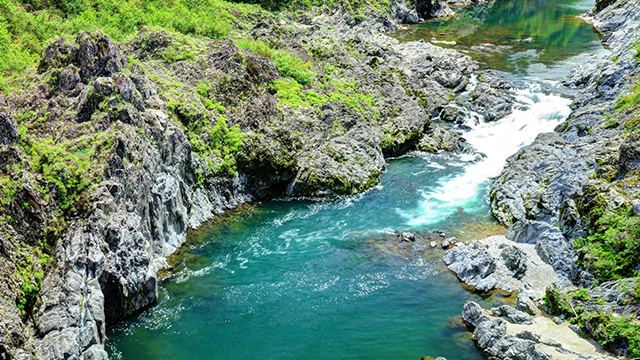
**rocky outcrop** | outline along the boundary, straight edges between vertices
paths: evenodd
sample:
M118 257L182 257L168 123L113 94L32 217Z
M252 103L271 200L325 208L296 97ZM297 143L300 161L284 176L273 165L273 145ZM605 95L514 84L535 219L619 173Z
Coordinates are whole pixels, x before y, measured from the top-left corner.
M472 338L479 348L491 359L537 359L552 359L552 357L538 345L539 341L539 337L528 331L519 333L514 335L507 334L507 326L505 321L501 319L493 319L484 314L484 310L475 302L467 301L464 306L462 316L466 323L474 329ZM510 308L509 313L514 314L517 310L504 305L505 310Z
M483 240L473 241L467 244L461 244L447 251L442 259L449 269L455 273L460 281L480 291L498 290L507 293L519 291L533 298L540 298L544 293L546 286L550 283L559 280L553 268L541 259L533 245L529 244L515 243L502 236L494 236Z
M526 295L522 293L519 293L517 297L516 305L516 309L526 313L530 315L536 315L540 312L529 296Z
M83 76L77 83L73 77L58 76L58 81L47 96L54 98L54 104L65 104L51 109L53 115L60 111L64 116L50 120L76 140L88 134L80 132L86 122L90 124L90 138L105 140L99 149L101 177L84 203L74 204L87 214L78 220L74 219L74 209L64 210L64 204L53 199L44 200L41 192L33 191L43 180L37 175L29 175L23 181L24 191L17 194L28 207L10 207L12 221L4 224L3 233L12 234L17 242L29 244L33 241L28 236L47 237L56 235L41 232L46 226L36 227L37 232L19 232L23 226L51 223L53 213L67 218L68 228L54 244L52 262L42 282L36 307L28 297L23 306L38 309L32 316L35 326L33 340L19 337L9 346L35 347L34 352L41 359L105 359L106 327L155 302L157 298L157 271L168 268L165 258L185 242L187 230L196 228L215 215L253 199L245 175L200 179L211 171L195 152L181 128L168 117L164 101L158 97L158 87L149 80L146 73L137 67L128 72L117 72L126 61L119 46L100 34L79 34L75 44L67 46L64 40L55 42L47 48L41 69L47 76L76 67ZM2 320L18 318L15 299L3 299L2 308L7 310ZM10 146L0 149L0 153L16 154L15 159L27 158L20 148ZM3 171L7 170L11 178L19 176L3 164ZM64 113L62 106L77 110ZM8 253L9 258L26 255ZM61 135L43 133L42 137Z
M565 122L557 127L554 133L540 134L534 142L509 158L507 166L494 183L490 192L492 212L502 223L510 225L524 219L545 222L558 229L568 239L584 236L596 215L625 206L640 193L640 189L628 185L634 169L634 140L623 137L626 114L613 112L609 119L605 114L615 107L619 94L625 93L634 85L638 70L631 45L638 35L635 25L640 18L640 8L634 3L621 1L614 5L587 13L584 17L604 33L603 41L614 53L578 67L572 71L565 85L582 88L572 104L573 111ZM564 251L559 241L554 247Z
M524 324L529 325L533 323L533 318L528 314L522 311L518 310L511 306L507 305L503 305L497 308L493 308L489 311L492 316L499 317L504 317L508 321L515 324Z
M485 83L479 83L473 91L471 100L468 106L469 109L482 115L485 121L496 121L512 113L512 107L513 103L511 95L503 91L493 87Z
M460 245L448 251L443 258L444 262L448 265L449 269L456 273L459 279L466 284L474 287L480 291L488 291L495 288L499 280L499 276L496 272L496 263L494 258L487 252L486 247L477 242L473 242L468 245Z
M0 108L0 145L11 145L17 142L18 140L17 126L11 114L5 109Z

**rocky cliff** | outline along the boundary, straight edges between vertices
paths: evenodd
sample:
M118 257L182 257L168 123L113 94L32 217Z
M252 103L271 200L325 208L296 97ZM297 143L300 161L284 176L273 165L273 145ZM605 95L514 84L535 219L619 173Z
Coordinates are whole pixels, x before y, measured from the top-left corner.
M574 239L586 236L596 220L606 213L632 205L638 197L636 144L637 114L634 108L625 108L618 100L634 90L638 76L637 50L633 45L638 39L637 23L640 19L640 8L633 2L620 1L607 7L586 13L585 18L603 33L603 43L611 50L611 54L596 59L573 70L565 85L581 89L571 106L573 110L567 120L556 128L554 133L541 134L531 145L523 148L508 159L508 165L493 184L490 195L493 215L502 223L514 226L507 236L517 241L536 243L547 252L555 255L551 260L556 268L577 280L584 275L588 284L590 277L575 267L571 243Z
M280 20L272 16L244 20L246 28L238 30L235 40L195 38L149 26L120 44L100 32L81 32L73 39L60 38L47 46L37 69L17 81L22 90L0 98L0 186L2 190L0 232L1 297L0 355L8 359L105 359L106 327L157 301L158 271L170 268L165 259L184 243L188 229L195 229L222 212L248 202L278 196L320 196L361 193L378 183L387 157L400 155L426 141L437 148L445 137L449 148L466 149L461 138L434 123L450 100L464 90L477 66L469 57L422 42L402 44L384 34L389 25L374 16L358 22L350 14L340 17L318 16L302 23L285 13Z

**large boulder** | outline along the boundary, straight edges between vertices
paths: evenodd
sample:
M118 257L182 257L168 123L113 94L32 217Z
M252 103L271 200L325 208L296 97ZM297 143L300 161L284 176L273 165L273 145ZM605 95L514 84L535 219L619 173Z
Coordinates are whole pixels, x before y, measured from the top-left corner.
M513 273L513 277L519 280L524 276L527 269L527 255L521 250L514 246L506 246L501 253L501 256L504 261L505 266Z
M463 307L462 319L468 324L475 328L476 328L482 323L486 321L492 321L488 316L484 314L484 310L476 303L472 301L466 301Z
M519 293L517 297L516 303L516 307L517 309L530 315L536 315L540 312L536 306L533 302L530 297L522 293Z
M490 312L493 316L505 317L509 322L516 324L526 324L528 325L533 323L533 319L530 315L526 313L516 309L511 306L507 305L503 305L497 308L492 308Z
M484 116L484 121L496 121L512 113L512 106L513 102L510 95L504 91L499 90L484 83L479 83L473 91L472 101L468 104L470 109L479 113Z
M496 265L494 258L487 251L487 247L477 242L473 242L468 245L460 245L447 251L442 259L447 264L449 269L455 272L460 280L466 284L473 286L480 291L488 291L494 289L499 279L498 275L495 271Z

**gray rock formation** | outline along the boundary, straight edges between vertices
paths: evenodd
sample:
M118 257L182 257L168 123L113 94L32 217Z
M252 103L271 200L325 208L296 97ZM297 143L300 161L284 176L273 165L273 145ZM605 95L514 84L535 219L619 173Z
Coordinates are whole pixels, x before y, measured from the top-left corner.
M506 237L517 242L535 244L537 253L543 261L553 266L554 270L560 275L567 279L577 279L582 275L576 267L576 257L572 246L558 229L551 226L546 222L522 219L511 226L507 233Z
M480 306L480 305L472 301L466 301L463 307L462 315L462 319L468 324L475 328L476 328L483 322L492 320L488 316L484 314L484 310Z
M516 309L526 313L534 316L538 314L540 312L529 296L526 295L522 293L519 293L517 297L516 304Z
M9 111L4 108L0 108L0 145L12 145L18 141L18 137L17 126L14 120L12 115Z
M485 354L494 359L522 359L531 360L552 359L551 355L547 353L538 345L540 336L527 330L518 333L514 335L507 334L507 325L505 321L501 319L492 320L491 318L484 314L482 308L475 302L469 301L465 303L462 314L463 319L470 325L475 328L473 332L472 338L476 344ZM510 314L518 311L512 308L508 311ZM509 307L505 305L501 308Z
M527 255L521 250L514 246L507 246L501 251L501 256L504 261L505 265L509 270L513 272L513 277L517 279L521 279L524 275L527 269Z
M450 270L456 273L460 281L472 286L481 291L499 290L505 293L524 292L529 296L537 299L543 295L548 284L559 280L558 276L551 265L545 264L533 245L515 243L502 236L493 236L482 240L478 240L465 244L461 244L448 250L443 257L443 260Z
M528 314L522 311L516 309L509 305L503 305L499 307L490 309L491 316L501 317L505 317L509 322L516 324L526 324L528 325L533 323L533 318Z
M479 83L474 89L471 101L469 103L468 107L472 110L482 115L485 121L496 121L512 113L512 104L513 106L512 96L506 92L483 83Z
M494 289L499 279L498 275L495 271L496 265L494 258L487 251L487 247L477 242L473 242L467 245L460 245L447 251L442 259L447 264L449 269L456 273L460 281L474 287L480 291L488 291Z

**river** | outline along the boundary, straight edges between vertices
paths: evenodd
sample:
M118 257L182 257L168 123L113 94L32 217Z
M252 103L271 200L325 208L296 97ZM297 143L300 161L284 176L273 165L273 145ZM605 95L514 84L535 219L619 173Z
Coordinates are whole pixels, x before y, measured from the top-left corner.
M288 199L275 200L236 211L193 235L179 257L181 261L173 274L159 285L159 303L109 330L107 348L112 359L178 359L182 360L254 358L267 359L417 359L424 355L461 360L483 359L458 319L464 301L472 299L488 306L506 301L499 294L482 298L463 289L455 277L441 264L441 250L429 250L414 256L389 249L370 239L398 231L442 231L466 240L504 232L489 215L488 191L491 177L498 175L509 156L533 140L538 133L553 130L570 112L570 92L557 82L576 64L587 61L592 53L604 52L591 26L573 17L594 5L587 1L508 0L453 9L463 14L453 19L419 24L393 35L402 40L431 39L456 42L447 46L469 53L486 68L496 69L518 86L513 114L497 122L485 123L469 116L465 138L487 158L475 163L470 156L414 154L391 160L379 185L362 195L317 202ZM532 42L512 41L532 37ZM474 80L465 95L473 90Z

